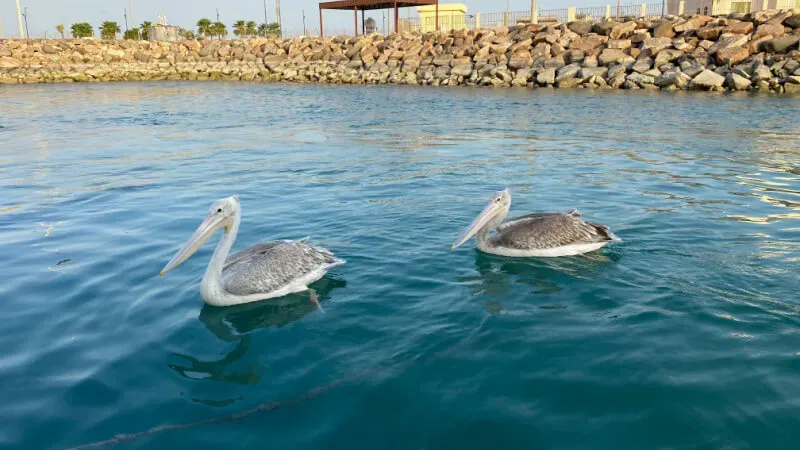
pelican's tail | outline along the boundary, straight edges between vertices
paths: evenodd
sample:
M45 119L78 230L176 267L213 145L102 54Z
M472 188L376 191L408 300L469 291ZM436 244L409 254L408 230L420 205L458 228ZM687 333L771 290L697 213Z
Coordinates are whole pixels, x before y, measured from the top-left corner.
M622 239L620 238L612 232L610 230L607 226L600 224L592 222L585 222L594 227L603 238L608 241L613 242L622 242Z

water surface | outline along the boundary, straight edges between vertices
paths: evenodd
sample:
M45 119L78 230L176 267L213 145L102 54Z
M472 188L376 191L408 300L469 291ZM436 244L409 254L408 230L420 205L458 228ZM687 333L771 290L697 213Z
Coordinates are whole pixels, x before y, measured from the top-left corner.
M160 83L0 87L0 256L4 276L0 288L0 448L68 448L162 425L194 422L300 396L334 382L335 386L310 399L231 422L152 434L124 444L119 448L421 449L639 449L796 448L800 434L800 102L789 97L538 90L443 89L158 82ZM317 310L304 294L225 310L202 305L198 286L214 244L162 279L157 273L200 222L213 200L235 194L242 200L243 222L235 250L269 239L311 238L349 262L316 284L325 313ZM510 260L478 254L471 243L450 253L449 244L496 190L509 186L513 195L512 214L578 208L586 219L609 225L625 241L589 255L559 259Z

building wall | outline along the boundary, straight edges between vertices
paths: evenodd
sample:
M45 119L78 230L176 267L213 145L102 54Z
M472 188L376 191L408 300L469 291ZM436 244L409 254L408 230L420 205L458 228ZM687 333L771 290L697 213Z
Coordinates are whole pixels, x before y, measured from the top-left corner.
M684 0L684 14L727 14L733 12L740 12L745 13L753 11L758 11L766 9L786 9L800 7L800 0ZM681 0L668 0L668 10L670 14L679 14Z
M466 20L467 6L463 4L439 4L439 24L442 31L458 30L467 28ZM420 28L422 32L430 32L435 31L435 6L422 6L417 8L420 20Z

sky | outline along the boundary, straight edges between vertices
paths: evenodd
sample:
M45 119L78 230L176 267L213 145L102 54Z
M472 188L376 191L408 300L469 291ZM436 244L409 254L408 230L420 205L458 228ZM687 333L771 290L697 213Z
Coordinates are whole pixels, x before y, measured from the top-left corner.
M230 27L238 19L253 20L260 23L264 21L264 0L130 0L133 11L132 17L137 25L146 20L155 22L159 11L163 11L170 24L194 29L197 20L204 17L215 21L218 7L220 20ZM63 23L68 31L71 24L77 22L88 22L97 27L105 20L118 22L121 29L125 29L124 9L128 8L128 0L19 0L22 8L28 7L28 27L31 37L53 37L56 33L55 26ZM305 11L306 23L310 33L317 33L319 27L318 0L281 0L281 14L284 29L291 34L300 34L303 28L303 10ZM530 9L530 0L462 0L470 13L504 12L508 2L513 12ZM0 19L2 31L0 37L18 37L18 30L15 0L0 0ZM353 21L352 13L339 11L325 11L326 34L352 33ZM617 0L537 0L539 9L593 6L602 6L610 3L615 4ZM275 18L274 0L266 0L268 18L271 23ZM660 3L660 0L621 0L623 4L640 3ZM382 20L382 11L367 11L380 24ZM440 0L440 4L452 2L445 0ZM408 13L401 10L401 18Z

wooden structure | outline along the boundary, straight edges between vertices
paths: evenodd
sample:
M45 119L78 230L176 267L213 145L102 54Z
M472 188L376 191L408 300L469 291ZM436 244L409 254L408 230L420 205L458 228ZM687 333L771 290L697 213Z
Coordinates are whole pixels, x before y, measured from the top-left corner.
M332 10L350 10L354 11L354 18L355 36L359 36L358 25L358 12L361 11L363 16L365 10L390 9L394 9L394 30L397 31L399 26L399 8L403 8L421 6L435 6L436 12L436 30L439 30L438 0L336 0L336 1L319 2L320 26L320 36L324 38L323 10L327 9Z

